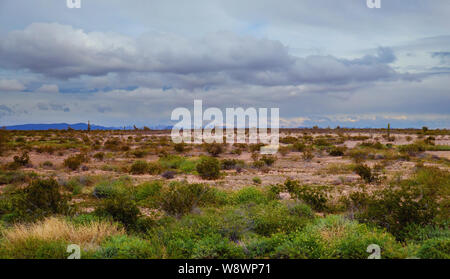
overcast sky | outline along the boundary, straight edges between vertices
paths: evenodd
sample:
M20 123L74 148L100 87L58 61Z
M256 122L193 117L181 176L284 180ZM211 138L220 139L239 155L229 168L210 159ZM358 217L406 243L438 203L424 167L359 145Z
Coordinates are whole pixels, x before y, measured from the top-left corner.
M33 123L88 122L109 126L170 124L171 111L177 107L193 108L193 99L202 99L204 107L280 107L281 126L305 126L386 127L388 122L393 127L419 127L450 128L450 0L381 0L381 9L368 9L365 0L141 0L81 0L81 9L68 9L65 0L0 0L0 126Z

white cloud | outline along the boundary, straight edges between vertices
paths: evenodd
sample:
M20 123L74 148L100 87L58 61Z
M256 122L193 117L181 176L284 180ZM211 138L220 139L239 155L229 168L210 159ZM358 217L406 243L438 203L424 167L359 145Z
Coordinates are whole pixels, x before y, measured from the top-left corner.
M12 80L0 79L0 91L23 91L26 87L20 82L16 80Z
M59 87L57 85L51 84L45 84L36 90L36 92L49 93L59 93Z

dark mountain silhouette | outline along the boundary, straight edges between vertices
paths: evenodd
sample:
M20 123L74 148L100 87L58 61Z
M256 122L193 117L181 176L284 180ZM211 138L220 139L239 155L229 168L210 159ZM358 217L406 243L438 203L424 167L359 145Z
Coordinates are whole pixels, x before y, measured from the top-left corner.
M67 130L69 127L75 130L87 130L89 124L85 123L77 123L73 124L61 123L53 123L51 124L24 124L20 125L4 126L8 130L63 130ZM132 126L118 127L108 127L97 125L91 124L91 130L121 130L125 129L128 130L132 130L133 128ZM150 129L158 130L171 129L173 126L155 125L157 126L149 126ZM143 127L137 127L141 129Z

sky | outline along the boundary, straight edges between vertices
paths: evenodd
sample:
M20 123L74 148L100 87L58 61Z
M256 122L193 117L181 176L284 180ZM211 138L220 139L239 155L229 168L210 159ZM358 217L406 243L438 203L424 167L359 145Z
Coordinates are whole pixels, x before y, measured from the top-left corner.
M204 109L209 107L228 108L279 108L281 127L380 127L407 128L411 127L450 128L450 0L381 0L381 8L368 8L366 0L163 0L81 0L81 8L68 8L65 0L0 0L0 126L30 123L71 123L86 122L107 126L140 126L171 125L171 112L179 106L193 110L194 100L202 100Z

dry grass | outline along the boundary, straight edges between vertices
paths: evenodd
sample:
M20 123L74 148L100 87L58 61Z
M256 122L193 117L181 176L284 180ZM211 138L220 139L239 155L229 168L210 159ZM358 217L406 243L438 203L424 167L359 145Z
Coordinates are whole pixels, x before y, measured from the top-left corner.
M3 232L4 240L13 245L28 241L31 239L47 241L65 241L69 243L74 243L85 246L93 246L98 245L107 237L114 235L125 234L124 230L117 227L117 225L107 222L93 222L86 225L75 225L59 218L51 217L31 225L19 224Z

